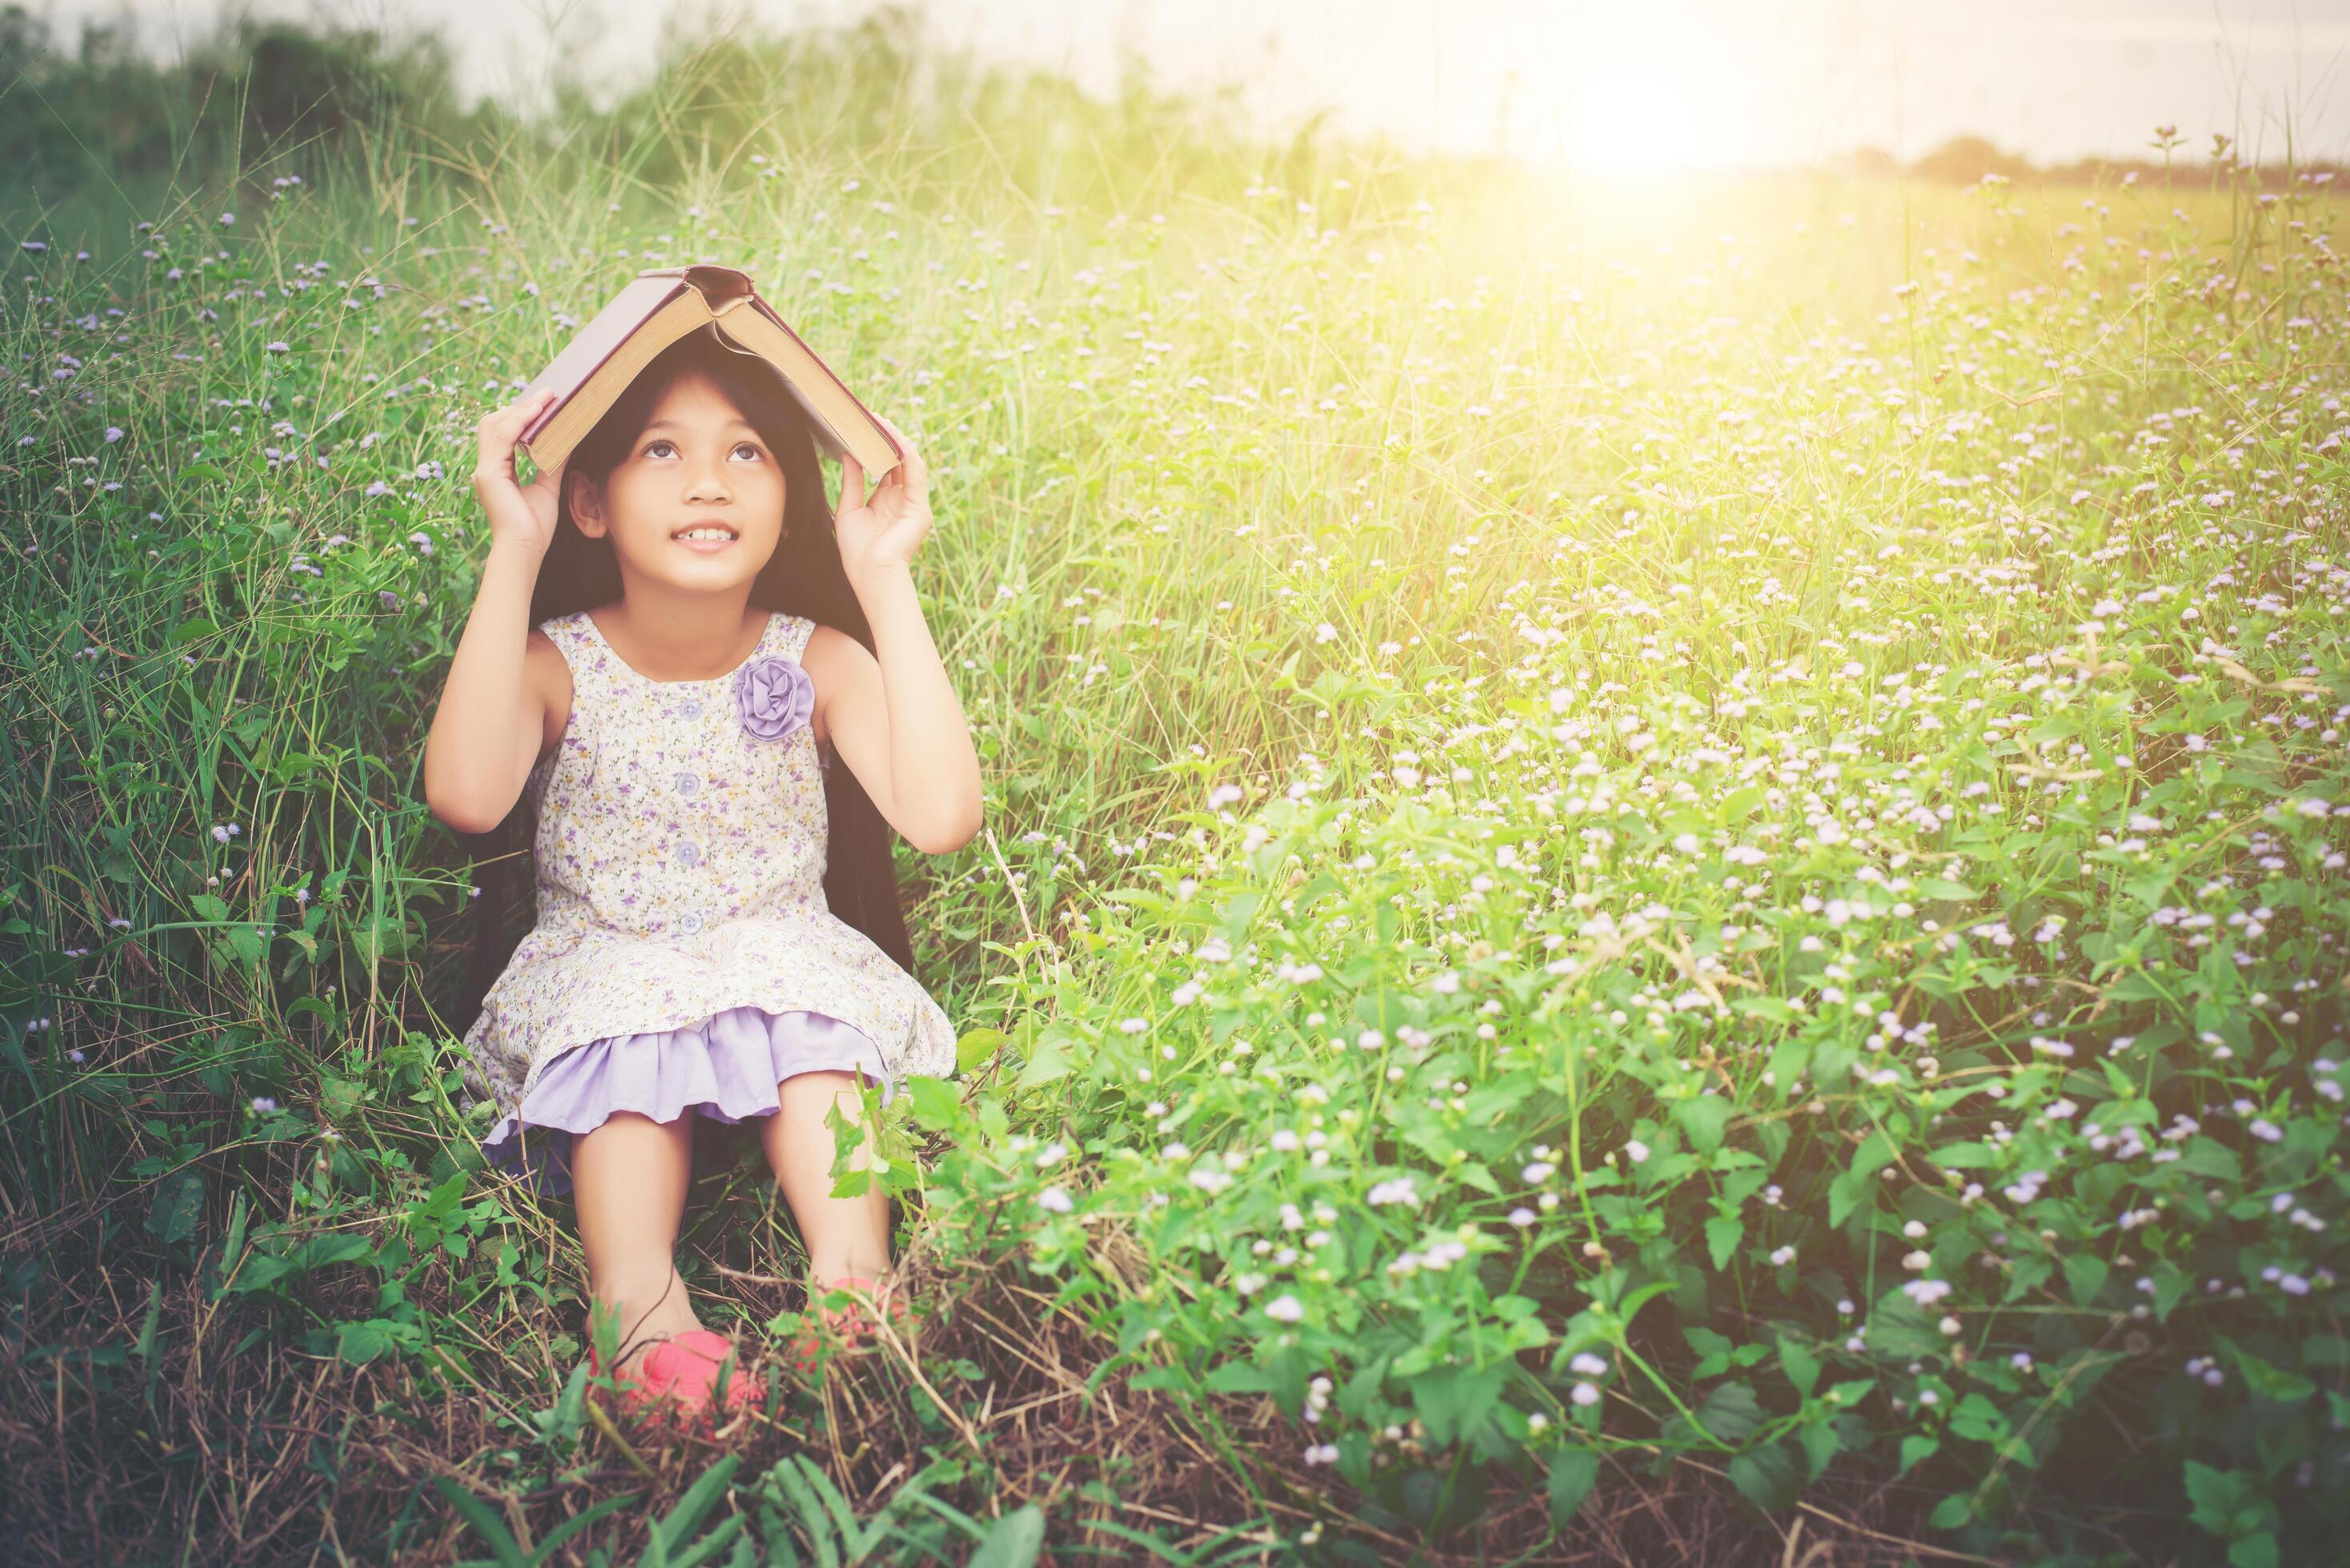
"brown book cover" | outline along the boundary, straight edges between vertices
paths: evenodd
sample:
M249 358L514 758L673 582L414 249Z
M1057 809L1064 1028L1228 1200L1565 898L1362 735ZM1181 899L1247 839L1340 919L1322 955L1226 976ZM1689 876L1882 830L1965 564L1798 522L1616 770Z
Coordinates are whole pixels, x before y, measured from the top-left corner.
M811 421L819 448L836 460L853 455L872 484L895 467L903 455L896 441L755 290L747 272L726 266L699 265L642 270L581 328L522 393L523 398L551 387L556 397L524 430L517 442L542 472L562 463L642 369L664 349L694 330L709 327L732 348L766 360Z

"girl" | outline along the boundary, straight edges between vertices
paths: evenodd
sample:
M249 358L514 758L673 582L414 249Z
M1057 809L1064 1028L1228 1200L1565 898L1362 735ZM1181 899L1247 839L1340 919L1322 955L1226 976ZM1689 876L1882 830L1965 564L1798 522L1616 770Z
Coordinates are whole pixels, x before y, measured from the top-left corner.
M521 798L532 813L537 921L488 990L466 1038L468 1088L504 1112L482 1141L485 1157L574 1197L589 1278L591 1328L622 1325L612 1373L627 1405L709 1408L731 1345L699 1322L672 1262L697 1116L732 1124L751 1117L808 1251L812 1297L836 1287L868 1293L889 1265L887 1191L832 1197L830 1108L859 1126L864 1085L953 1071L955 1035L946 1014L915 980L881 820L931 854L962 846L981 824L981 780L973 743L917 602L908 562L931 526L923 462L892 424L905 459L868 498L862 469L845 458L839 510L829 517L813 431L771 367L702 328L655 358L564 464L521 487L514 466L517 434L552 394L536 393L483 419L474 483L493 543L424 752L425 796L436 817L463 835L493 832ZM853 1306L821 1319L852 1340L871 1327ZM749 1378L725 1376L729 1407L753 1397Z

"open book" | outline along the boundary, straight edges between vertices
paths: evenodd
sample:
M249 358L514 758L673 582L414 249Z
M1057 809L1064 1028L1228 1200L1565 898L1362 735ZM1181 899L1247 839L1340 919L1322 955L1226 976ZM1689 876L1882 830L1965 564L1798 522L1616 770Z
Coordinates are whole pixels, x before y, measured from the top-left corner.
M768 361L812 423L819 449L835 459L853 455L871 486L894 467L903 455L896 441L754 289L747 273L733 267L698 265L640 271L580 330L520 396L552 388L556 398L525 427L517 442L542 472L559 465L612 407L633 379L661 351L691 332L710 326L727 345Z

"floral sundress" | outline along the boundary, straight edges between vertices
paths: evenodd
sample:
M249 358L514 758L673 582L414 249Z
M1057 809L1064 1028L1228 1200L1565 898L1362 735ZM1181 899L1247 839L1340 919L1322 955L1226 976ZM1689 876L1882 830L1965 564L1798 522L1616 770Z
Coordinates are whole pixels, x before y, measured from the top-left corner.
M799 661L816 622L774 611L754 653L728 677L658 682L628 666L585 610L540 624L570 667L574 693L563 738L533 769L536 916L465 1036L467 1089L503 1113L481 1145L494 1164L526 1165L542 1189L568 1190L568 1140L624 1108L666 1122L689 1110L728 1123L777 1109L777 1085L794 1073L826 1067L858 1071L881 1084L885 1103L904 1075L948 1075L955 1064L955 1033L942 1007L886 952L829 910L823 889L827 827L824 769L812 730L813 688ZM531 1135L554 1162L523 1157Z

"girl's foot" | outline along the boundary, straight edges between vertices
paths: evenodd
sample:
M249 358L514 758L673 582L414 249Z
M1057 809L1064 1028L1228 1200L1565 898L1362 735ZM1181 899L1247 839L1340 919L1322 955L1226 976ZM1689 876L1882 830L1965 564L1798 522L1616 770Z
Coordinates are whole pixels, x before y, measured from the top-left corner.
M866 1348L878 1333L874 1309L854 1296L846 1306L837 1309L816 1306L812 1308L820 1328L805 1328L790 1347L794 1369L805 1373L814 1371L825 1335L837 1337L843 1351L854 1353ZM896 1294L896 1282L849 1274L827 1286L810 1285L811 1303L833 1291L853 1291L871 1297L895 1331L902 1334L912 1319L907 1303Z

